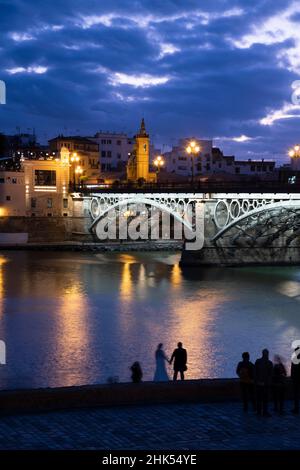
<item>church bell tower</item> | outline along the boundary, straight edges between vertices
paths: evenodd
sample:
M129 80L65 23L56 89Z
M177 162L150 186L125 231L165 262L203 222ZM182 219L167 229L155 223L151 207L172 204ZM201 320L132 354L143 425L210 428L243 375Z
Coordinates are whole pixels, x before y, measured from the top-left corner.
M143 180L146 182L154 182L156 179L156 173L149 173L149 165L150 145L149 134L147 134L145 126L144 117L141 122L139 133L135 135L135 145L133 153L130 157L128 162L127 169L127 179L133 181Z

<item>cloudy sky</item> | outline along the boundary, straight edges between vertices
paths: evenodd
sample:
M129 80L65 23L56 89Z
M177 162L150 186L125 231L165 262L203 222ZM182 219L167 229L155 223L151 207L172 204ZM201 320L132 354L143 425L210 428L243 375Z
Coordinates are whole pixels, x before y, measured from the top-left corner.
M0 130L13 133L19 125L23 132L34 127L40 140L44 141L57 133L74 134L92 134L101 129L134 133L143 115L155 144L174 144L178 138L193 135L204 138L213 138L215 144L241 158L259 157L283 159L289 145L299 142L300 106L297 99L297 86L294 82L300 79L300 2L286 0L50 0L0 0L0 79L7 83L7 105L0 105Z

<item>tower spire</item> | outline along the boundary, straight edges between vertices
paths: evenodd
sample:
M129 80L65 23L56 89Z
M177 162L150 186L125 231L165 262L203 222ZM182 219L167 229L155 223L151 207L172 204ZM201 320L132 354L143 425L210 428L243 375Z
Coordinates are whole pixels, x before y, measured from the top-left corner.
M139 134L142 136L146 136L147 135L146 131L144 118L142 118L141 123L140 130Z

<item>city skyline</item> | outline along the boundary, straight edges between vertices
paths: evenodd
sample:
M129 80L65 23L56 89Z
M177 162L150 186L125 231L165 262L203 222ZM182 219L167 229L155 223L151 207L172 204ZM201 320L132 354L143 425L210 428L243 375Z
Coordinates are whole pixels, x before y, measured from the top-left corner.
M287 156L288 148L297 143L300 106L291 100L300 71L300 62L297 56L300 40L297 28L300 18L300 5L292 1L266 1L255 4L239 0L231 1L200 2L193 1L141 2L113 1L108 5L93 1L65 1L55 9L52 3L32 1L6 2L1 2L1 21L2 35L0 53L1 60L0 79L5 81L7 88L7 104L0 107L0 130L12 134L18 125L24 132L35 127L38 138L43 142L59 133L90 135L102 129L133 134L137 124L144 115L152 139L156 145L173 145L179 137L190 136L211 139L228 154L234 154L239 158L276 158L281 164Z

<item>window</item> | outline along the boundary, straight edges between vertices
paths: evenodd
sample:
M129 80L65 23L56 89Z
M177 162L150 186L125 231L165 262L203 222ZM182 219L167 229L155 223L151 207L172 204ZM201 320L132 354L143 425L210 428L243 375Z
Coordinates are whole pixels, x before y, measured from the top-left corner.
M47 198L47 208L52 208L52 198Z
M6 196L6 201L11 201L11 196L9 195Z
M102 139L101 142L101 144L106 144L106 140L104 139Z
M105 164L101 164L101 170L104 171L105 171L106 167L106 165Z
M36 208L36 202L37 202L36 198L31 198L31 208Z
M112 154L112 152L111 151L107 151L107 157L110 158L111 158Z
M117 140L117 145L121 145L122 141L121 143L121 140Z
M17 178L12 178L12 184L17 184Z
M118 160L119 159L121 159L121 154L119 152L117 155Z
M107 144L111 144L113 142L111 140L107 140Z
M52 217L52 213L48 213L47 215L48 217Z
M65 198L63 200L63 208L66 208L64 209L68 208L68 200L69 199Z
M235 169L235 173L238 174L240 174L240 167L236 167Z
M101 157L105 158L106 156L106 151L102 151L101 153Z
M38 186L56 186L56 171L54 170L35 170L35 185Z
M4 178L0 178L0 183L5 183L5 179Z

